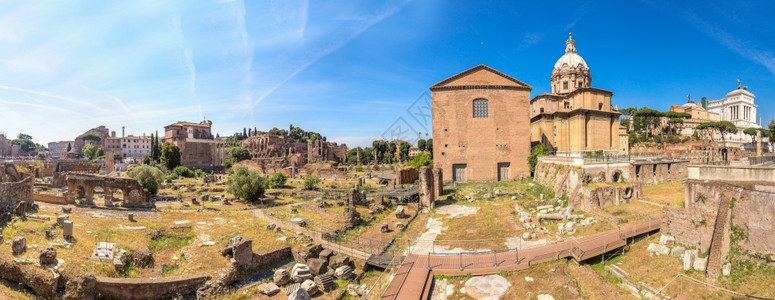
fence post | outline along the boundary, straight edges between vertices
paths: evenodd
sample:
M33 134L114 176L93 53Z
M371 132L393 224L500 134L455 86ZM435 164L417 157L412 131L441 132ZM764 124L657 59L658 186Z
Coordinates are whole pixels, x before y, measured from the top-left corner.
M492 250L493 254L494 263L494 267L498 267L497 254L497 250Z
M426 270L431 270L430 263L430 251L427 255L427 259Z
M463 251L459 252L459 270L462 271L463 271L462 262L462 252Z

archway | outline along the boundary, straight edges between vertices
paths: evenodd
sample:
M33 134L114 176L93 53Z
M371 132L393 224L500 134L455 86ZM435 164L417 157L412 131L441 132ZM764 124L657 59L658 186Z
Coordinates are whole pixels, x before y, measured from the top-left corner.
M622 182L623 181L622 174L621 170L616 170L618 171L615 171L612 177L612 181L616 183L618 182Z
M632 198L633 191L631 187L626 187L622 196L623 199L628 200Z

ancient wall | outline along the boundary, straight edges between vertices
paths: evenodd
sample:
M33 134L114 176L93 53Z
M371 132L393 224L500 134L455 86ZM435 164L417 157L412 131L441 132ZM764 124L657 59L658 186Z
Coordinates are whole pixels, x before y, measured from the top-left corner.
M691 180L686 181L686 188L683 208L665 208L663 231L672 234L678 242L706 251L710 249L708 274L717 273L721 262L725 262L731 245L739 246L742 252L748 251L751 255L765 255L775 253L775 225L772 221L775 217L775 185L771 183L752 182ZM731 240L733 234L739 236L746 236L746 238Z
M701 165L694 165L689 167L688 168L688 176L690 179L703 180L727 180L732 179L736 181L744 181L753 182L758 181L763 182L775 180L775 168L769 167L747 166L723 166Z
M639 198L641 194L641 186L628 184L626 185L609 185L597 187L586 187L579 190L583 197L571 197L570 205L576 209L589 211L595 208L601 208L628 203Z
M688 160L692 163L703 163L724 161L724 156L728 160L732 161L741 159L750 155L739 148L733 147L728 147L724 148L722 144L705 140L699 141L690 141L685 143L673 144L667 143L663 144L651 143L638 143L631 146L630 153L635 154L653 154Z
M167 298L171 296L194 293L199 287L211 278L209 274L203 273L192 274L170 277L162 277L145 279L131 278L117 278L97 277L96 292L104 296L114 297L118 299L158 299Z
M214 158L216 154L216 144L210 141L204 142L186 141L185 145L181 150L181 165L191 168L202 168L214 166Z
M68 188L65 200L69 203L76 203L77 199L81 204L92 205L94 204L93 200L95 188L100 187L104 190L105 200L106 205L112 205L112 202L117 200L114 196L115 191L121 191L123 198L120 206L130 208L154 208L155 204L151 199L150 193L141 186L135 179L123 178L105 177L83 174L66 174L66 180Z
M406 184L412 184L419 179L419 173L417 168L412 167L408 167L397 171L396 174L397 175L395 180L397 185Z
M250 268L255 269L261 269L268 268L291 257L292 257L292 248L288 247L278 249L259 254L253 253L252 260Z
M52 299L56 297L56 291L59 279L59 275L49 270L44 269L33 264L20 264L13 261L13 257L7 256L0 256L0 278L13 282L20 283L30 288L40 298Z
M54 172L68 172L91 173L98 173L103 164L79 160L61 160L56 163L54 168Z
M69 204L64 196L60 196L43 194L32 194L32 199L37 202L42 202L54 204Z
M20 181L6 181L4 182L0 181L0 212L9 212L15 210L20 203L33 204L33 188L34 180L32 176L28 176ZM8 179L16 179L15 177L7 175ZM2 172L0 176L7 177ZM11 169L15 170L15 167Z

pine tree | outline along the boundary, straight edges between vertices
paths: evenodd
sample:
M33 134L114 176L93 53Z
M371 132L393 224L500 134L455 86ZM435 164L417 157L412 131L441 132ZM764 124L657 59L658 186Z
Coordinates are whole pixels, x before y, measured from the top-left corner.
M68 143L67 150L66 152L69 153L71 151L72 147L71 148L71 143Z
M247 132L246 128L243 128L243 132L242 136L244 138L242 139L247 138Z
M155 155L155 142L154 135L155 134L151 133L150 140L150 156L152 159Z

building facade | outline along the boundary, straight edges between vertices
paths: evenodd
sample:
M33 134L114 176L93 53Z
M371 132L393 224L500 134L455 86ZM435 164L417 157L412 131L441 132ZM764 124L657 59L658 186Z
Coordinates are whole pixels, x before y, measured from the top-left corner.
M670 105L669 111L673 112L686 113L692 116L688 119L684 119L678 131L678 134L683 137L689 137L695 134L697 126L702 123L720 120L719 114L715 112L707 110L708 101L704 100L700 104L690 100L686 103L682 105ZM663 123L667 123L669 119L663 118Z
M130 135L123 137L107 137L105 143L105 151L106 155L109 153L113 153L115 158L116 157L123 159L128 158L140 159L151 154L151 140L150 136L136 136Z
M75 148L75 153L82 154L82 149L86 144L93 145L95 148L104 147L105 139L111 135L108 128L104 126L98 126L100 127L93 128L87 131L80 135L74 140L73 145L74 150ZM100 141L84 140L82 137L89 133L93 133L100 137Z
M226 153L224 147L224 143L222 139L216 139L211 132L212 121L209 120L198 123L180 121L171 125L165 126L165 134L163 140L164 144L168 142L177 146L181 154L181 165L191 168L196 168L208 170L213 170L223 166Z
M576 155L584 152L601 150L609 152L621 152L619 116L621 115L611 103L612 92L591 87L592 80L589 67L581 56L576 53L575 42L569 34L564 55L555 63L550 79L552 92L539 95L530 101L530 140L533 145L541 143L552 148L560 155Z
M530 151L529 126L529 102L531 87L523 82L484 65L478 65L431 86L434 167L440 168L455 181L482 181L505 180L530 175L527 159Z
M739 131L735 134L727 134L725 137L728 145L741 146L752 141L752 137L743 133L743 130L750 128L761 128L760 124L757 124L757 107L759 106L754 103L755 95L748 91L747 87L742 87L739 83L736 89L726 94L724 98L708 102L708 111L715 113L719 115L720 120L724 121L728 121L734 124Z
M12 140L7 138L6 134L2 133L0 133L0 157L12 157L13 155L12 156L13 149Z
M52 142L48 143L48 154L49 158L53 159L57 159L61 157L66 155L68 151L69 146L72 150L72 145L75 141L61 141L57 142Z

